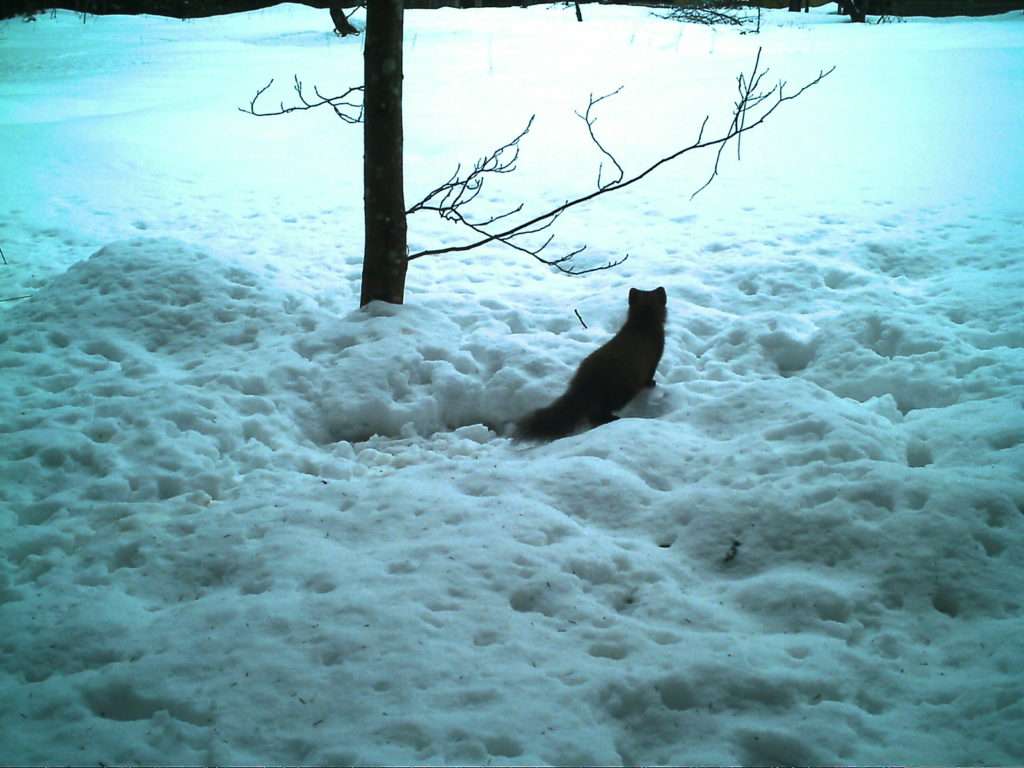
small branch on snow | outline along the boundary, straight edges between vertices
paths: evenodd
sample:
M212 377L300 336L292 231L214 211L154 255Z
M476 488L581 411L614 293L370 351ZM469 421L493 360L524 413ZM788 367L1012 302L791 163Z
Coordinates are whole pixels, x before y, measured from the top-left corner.
M754 16L749 13L749 7L734 0L697 0L682 7L671 10L663 18L692 23L710 25L721 24L735 26L742 26L756 19L758 20L757 30L760 30L759 15Z
M738 556L739 548L743 543L738 540L733 538L729 549L723 559L724 564L733 561Z

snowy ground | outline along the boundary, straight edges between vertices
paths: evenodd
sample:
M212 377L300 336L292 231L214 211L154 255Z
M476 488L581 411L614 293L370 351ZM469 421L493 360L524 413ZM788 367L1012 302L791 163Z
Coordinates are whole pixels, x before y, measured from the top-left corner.
M1024 761L1024 557L1024 109L1024 15L854 26L829 13L768 13L760 36L674 24L633 9L586 7L582 26L568 9L409 12L406 27L407 200L413 201L463 163L509 139L536 113L517 174L494 181L480 210L551 205L592 188L600 158L572 111L622 84L623 93L602 105L597 130L630 172L692 140L706 112L720 130L742 72L760 47L772 74L796 86L835 64L835 73L744 139L742 163L729 155L715 184L691 202L713 158L692 156L559 221L557 248L589 243L583 265L631 254L620 269L571 280L499 248L414 262L405 306L356 310L361 249L360 130L318 112L261 120L236 111L272 76L285 100L292 74L331 92L360 81L360 41L330 35L326 12L286 6L262 12L186 23L150 18L80 18L68 13L0 24L0 299L0 329L0 763L36 763L1019 763ZM628 288L661 286L669 293L668 339L656 389L631 404L620 421L546 445L506 438L507 423L559 393L579 360L622 322ZM413 250L464 239L440 220L411 220Z

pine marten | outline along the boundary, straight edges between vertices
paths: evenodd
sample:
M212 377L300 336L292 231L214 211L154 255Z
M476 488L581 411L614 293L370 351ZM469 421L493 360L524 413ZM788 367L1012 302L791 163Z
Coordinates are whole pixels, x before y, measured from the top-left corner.
M564 394L548 406L528 414L518 424L519 434L529 438L555 438L569 434L585 419L595 426L607 423L618 418L614 412L622 408L644 388L655 386L654 374L663 352L664 346L667 297L663 286L649 292L630 288L628 316L623 326L610 340L586 357L581 363Z

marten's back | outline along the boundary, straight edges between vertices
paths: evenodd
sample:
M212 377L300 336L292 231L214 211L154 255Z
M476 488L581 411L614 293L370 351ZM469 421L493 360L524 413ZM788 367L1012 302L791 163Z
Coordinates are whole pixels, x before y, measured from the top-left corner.
M574 375L566 391L550 405L532 412L519 422L520 434L527 437L558 437L571 433L584 418L594 425L603 424L615 418L614 412L623 407L645 387L654 385L654 374L663 352L667 297L663 287L650 291L630 289L628 315L625 324L611 339L584 359Z
M623 407L645 387L653 384L655 370L663 353L667 298L663 287L649 291L630 289L628 315L625 324L611 339L584 359L570 384L570 392L576 391L592 405L589 413L598 414L616 411Z

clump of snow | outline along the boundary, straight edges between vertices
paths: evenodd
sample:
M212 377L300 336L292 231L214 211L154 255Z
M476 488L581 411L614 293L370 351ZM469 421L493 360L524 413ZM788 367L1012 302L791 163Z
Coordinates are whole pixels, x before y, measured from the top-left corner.
M1024 523L1024 212L1020 204L1024 167L999 138L1021 133L1022 16L852 27L823 9L807 15L768 12L761 36L670 23L635 9L588 6L582 26L566 8L407 14L407 168L410 190L428 189L463 161L513 136L524 113L539 112L517 174L487 188L493 210L554 204L593 184L596 163L571 109L625 82L597 127L630 167L639 168L731 97L735 75L757 51L793 83L838 62L836 73L744 140L742 164L727 161L714 185L691 202L712 160L691 158L558 223L559 245L587 241L586 265L631 254L621 268L570 281L496 247L412 263L406 305L357 308L360 254L359 134L325 114L262 122L233 111L271 76L358 77L359 42L334 37L326 13L290 6L186 24L141 16L80 20L73 13L0 23L0 138L5 186L0 197L1 297L32 296L0 304L0 755L10 763L624 764L911 763L1010 764L1024 759L1021 654ZM560 393L579 361L623 322L629 286L668 290L668 336L656 387L626 407L619 421L548 444L513 440L510 422ZM412 218L413 247L465 241L449 224Z

